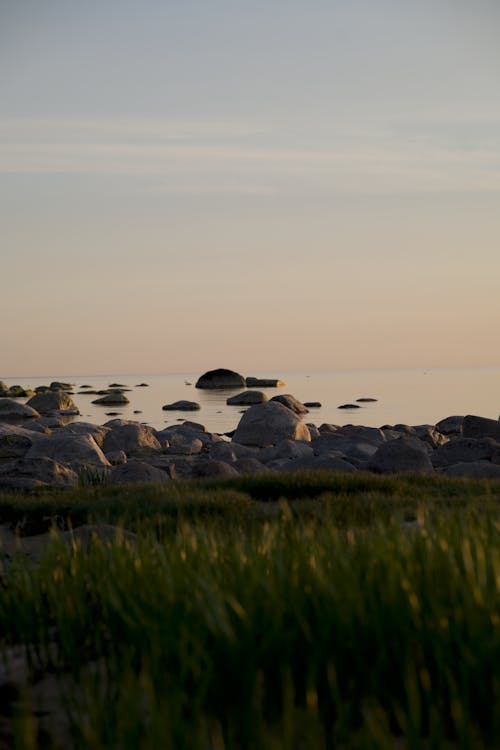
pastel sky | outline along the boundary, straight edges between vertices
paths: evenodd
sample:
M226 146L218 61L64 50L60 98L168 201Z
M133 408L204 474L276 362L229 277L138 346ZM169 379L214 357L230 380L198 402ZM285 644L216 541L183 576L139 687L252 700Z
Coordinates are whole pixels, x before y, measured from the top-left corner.
M0 377L70 374L196 372L223 365L246 372L384 367L500 365L500 2L494 0L144 0L0 0Z

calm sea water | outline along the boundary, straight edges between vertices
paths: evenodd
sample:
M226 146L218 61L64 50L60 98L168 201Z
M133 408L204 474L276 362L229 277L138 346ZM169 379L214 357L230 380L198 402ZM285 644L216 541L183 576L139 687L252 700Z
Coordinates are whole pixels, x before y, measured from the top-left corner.
M270 397L282 393L290 393L302 401L319 401L323 405L318 409L311 409L304 420L319 425L324 422L336 424L361 424L372 426L401 423L411 424L434 423L447 416L470 413L497 419L500 413L500 367L475 369L377 370L313 372L287 372L248 373L260 377L279 377L287 384L282 388L261 389ZM101 424L111 419L107 412L118 412L122 418L144 422L160 429L181 419L191 419L203 423L210 431L222 432L234 429L241 417L241 406L226 406L226 399L239 391L218 390L212 391L196 389L195 384L200 373L153 375L61 376L55 375L43 378L2 378L9 385L18 384L31 388L58 380L74 383L74 399L82 415L76 419ZM122 407L105 407L91 404L97 396L76 394L82 385L90 385L95 390L106 388L112 383L120 383L132 389L127 395L131 403ZM164 412L162 406L180 399L196 400L202 407L198 412ZM375 403L365 404L354 410L338 410L339 405L352 402L361 397L377 398ZM135 387L142 382L149 383L148 387Z

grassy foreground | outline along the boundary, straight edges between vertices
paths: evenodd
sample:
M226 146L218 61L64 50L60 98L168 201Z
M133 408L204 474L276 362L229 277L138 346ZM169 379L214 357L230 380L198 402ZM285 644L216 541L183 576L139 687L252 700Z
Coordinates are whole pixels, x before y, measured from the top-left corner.
M500 483L431 479L306 474L298 476L253 477L221 482L185 482L166 487L84 488L80 491L29 496L0 495L0 519L33 528L57 521L118 523L139 534L136 545L119 537L109 544L95 539L89 551L54 541L38 565L17 558L2 574L0 594L0 655L19 643L25 646L32 677L11 709L8 747L31 748L56 746L61 724L76 748L176 749L210 750L257 748L265 750L343 748L498 748L500 737ZM48 717L42 734L31 704L37 678L51 673L60 696L60 708Z

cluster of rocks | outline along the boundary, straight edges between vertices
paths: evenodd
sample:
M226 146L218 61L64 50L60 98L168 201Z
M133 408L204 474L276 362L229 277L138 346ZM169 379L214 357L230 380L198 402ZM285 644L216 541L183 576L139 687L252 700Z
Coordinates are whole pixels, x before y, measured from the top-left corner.
M72 386L68 383L64 383L57 381L53 381L49 386L42 385L35 388L34 390L25 388L20 385L7 386L4 382L0 380L0 398L29 398L38 393L54 392L61 391L71 391Z
M188 421L159 430L133 421L114 419L101 426L83 422L65 423L64 417L75 408L66 391L52 391L34 395L25 405L8 398L0 400L0 487L28 489L46 485L60 487L75 486L82 482L109 482L113 484L148 481L164 483L177 478L224 476L271 471L326 470L344 472L368 471L377 473L436 472L449 476L500 478L500 421L470 415L449 417L433 425L386 425L380 428L349 425L322 424L318 426L303 421L308 409L290 394L283 394L250 406L244 413L235 431L222 435L211 433L202 424Z

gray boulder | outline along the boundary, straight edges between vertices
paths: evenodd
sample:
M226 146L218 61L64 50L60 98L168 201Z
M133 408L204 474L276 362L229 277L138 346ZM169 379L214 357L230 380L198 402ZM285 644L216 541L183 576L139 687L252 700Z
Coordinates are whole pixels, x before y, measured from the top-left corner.
M117 451L112 451L104 454L112 466L121 465L127 463L127 455L122 449Z
M429 446L433 448L446 444L448 442L449 438L438 431L435 426L425 424L423 425L417 425L413 428L417 437Z
M439 421L435 426L438 431L442 434L446 436L451 435L457 435L462 433L462 427L465 416L449 416Z
M204 448L204 442L192 431L189 433L177 431L179 432L171 432L168 439L169 443L169 447L165 451L169 454L196 455L202 452Z
M473 438L479 438L490 437L500 442L500 421L495 420L472 415L468 415L464 417L462 425L462 433L464 437Z
M11 460L24 457L33 443L33 441L31 437L10 433L12 434L0 434L0 461Z
M75 415L79 414L78 408L68 394L63 390L54 390L54 391L39 393L32 397L26 404L36 410L41 414L61 413L62 411L66 414L70 413Z
M299 401L293 395L289 394L281 394L274 397L270 401L281 403L282 404L297 414L304 414L308 413L308 409Z
M238 476L238 472L234 466L222 461L210 459L194 467L193 475L197 477L231 477Z
M432 471L433 467L427 449L419 439L411 437L403 436L398 439L387 442L380 446L370 460L368 464L368 469L377 473L394 473L423 472Z
M180 400L170 404L165 405L161 408L166 411L196 411L202 409L199 403L187 400Z
M322 433L320 437L311 441L311 444L316 455L320 455L329 454L333 452L344 455L349 459L355 459L366 462L375 454L378 448L376 444L354 436L347 436L335 433Z
M25 457L9 463L0 463L0 487L8 489L33 489L46 486L59 488L76 487L79 481L77 473L72 469L57 462L50 458L45 457L29 458Z
M247 457L249 458L242 458L238 459L231 465L241 474L253 474L260 473L264 472L268 470L265 465L255 458Z
M257 456L259 461L266 463L279 459L300 459L312 457L314 453L311 443L298 440L285 439L277 443L274 447L262 449Z
M226 402L227 405L253 405L263 403L268 401L268 397L264 393L260 391L248 391L248 390L227 399Z
M205 389L245 388L247 382L243 376L229 369L219 368L202 374L196 383L196 388Z
M319 427L318 429L320 433L329 433L336 432L341 427L338 425L326 423L322 423Z
M103 446L105 436L109 433L110 428L102 425L97 425L92 423L80 422L72 422L63 427L63 434L78 435L90 435L101 449Z
M122 484L151 482L164 484L171 481L166 471L139 460L130 460L124 464L118 465L113 467L108 476L108 481L112 484Z
M285 439L310 441L310 434L308 429L295 413L279 402L272 400L266 403L250 407L243 415L232 438L233 442L260 447L272 446Z
M155 430L149 426L141 424L137 422L124 420L112 420L105 425L111 429L104 435L103 445L103 449L105 453L116 451L124 451L129 455L140 455L146 452L157 451L162 451L162 445L156 434Z
M462 437L451 440L434 451L431 457L432 462L435 467L447 466L464 462L474 462L484 460L490 461L500 448L500 444L491 438L481 438L479 439Z
M9 398L2 398L0 401L0 421L23 419L35 419L41 415L33 408L25 404L22 404Z
M50 458L59 463L66 464L75 470L94 469L102 470L110 466L109 462L101 449L90 435L79 435L63 434L57 432L49 436L40 436L33 444L26 455L26 459Z
M343 437L360 440L377 446L386 442L386 437L384 433L381 429L373 427L368 427L360 425L346 425L337 428L334 432L336 437Z
M186 441L190 441L196 438L201 442L203 446L209 446L223 439L212 433L193 428L190 423L184 423L180 425L173 425L155 433L160 441L166 441L171 444L175 436L181 436Z
M209 455L211 459L224 461L230 463L241 458L255 458L261 460L260 456L261 452L258 448L248 446L222 440L221 441L214 443L209 446Z

